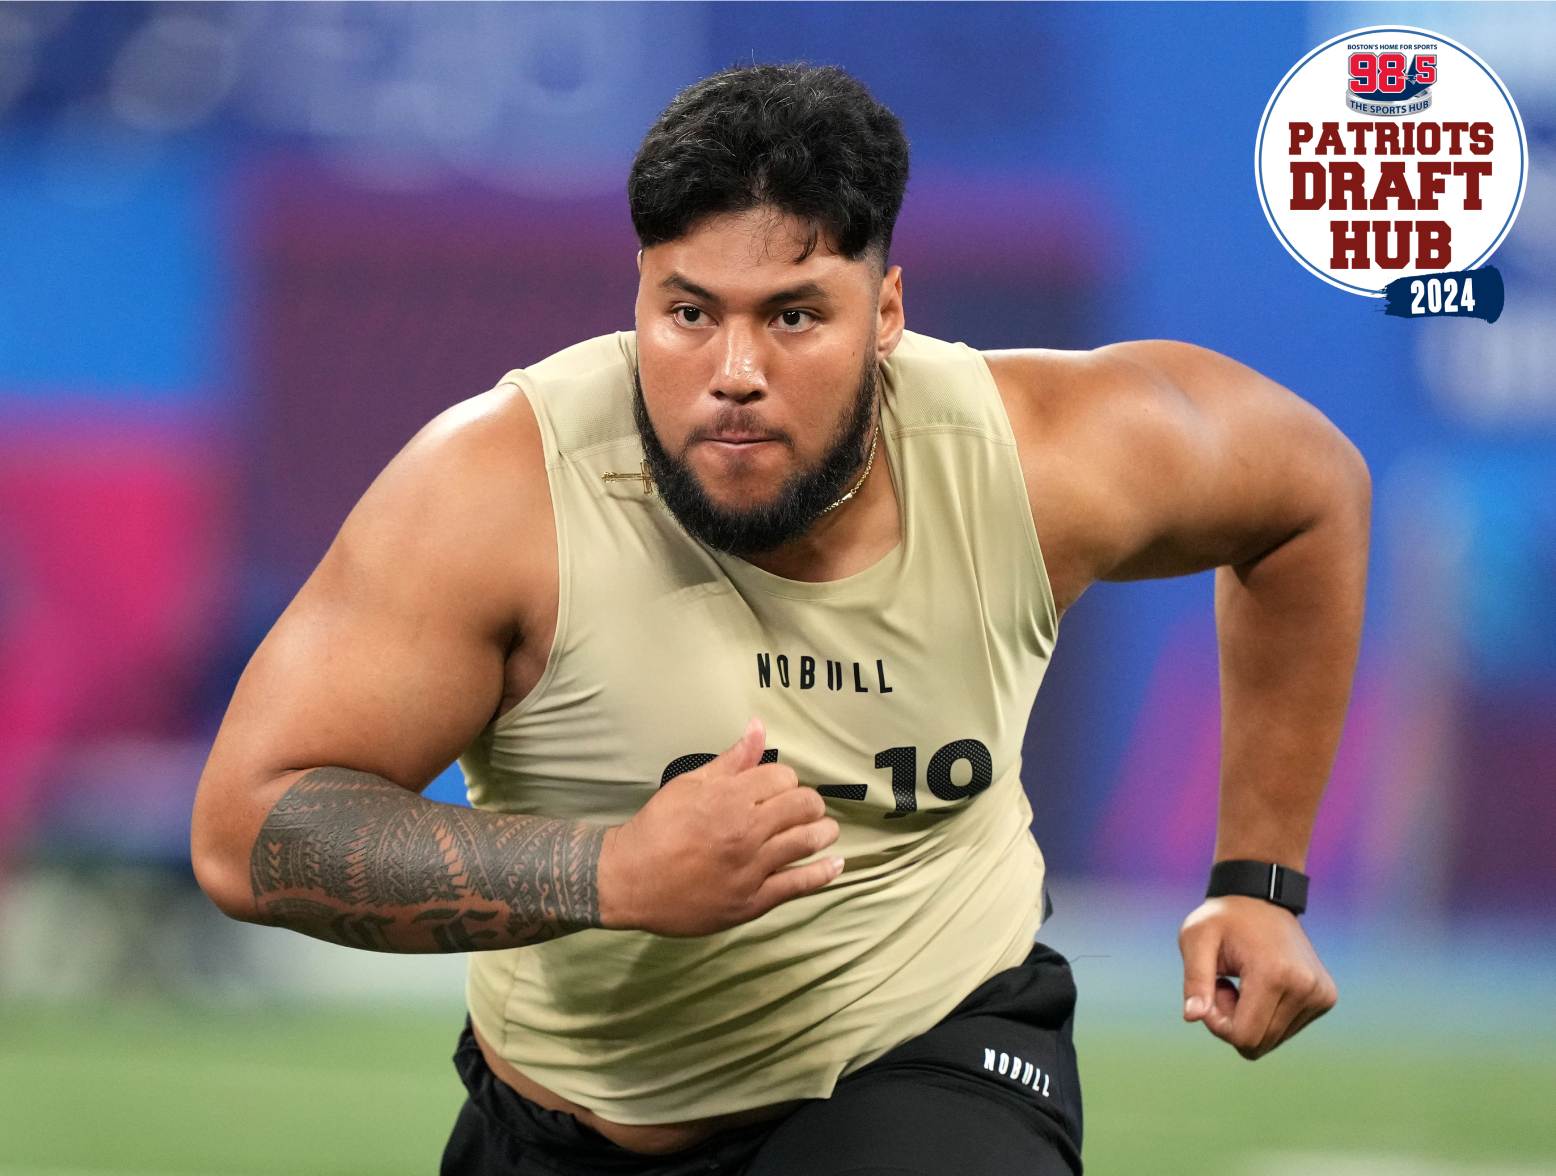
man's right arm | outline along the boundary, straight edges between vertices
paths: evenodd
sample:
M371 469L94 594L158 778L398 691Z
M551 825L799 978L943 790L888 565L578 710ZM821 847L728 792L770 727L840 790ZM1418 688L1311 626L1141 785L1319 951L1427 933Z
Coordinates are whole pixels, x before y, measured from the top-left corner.
M837 829L814 790L802 789L787 766L759 764L764 735L758 722L717 761L662 788L636 817L620 826L482 811L430 801L418 793L474 739L503 705L506 664L527 634L549 629L544 602L555 600L555 537L538 424L522 394L498 389L457 406L433 421L389 464L351 513L324 558L257 650L239 681L199 784L192 823L192 859L200 886L230 917L280 926L350 946L397 952L442 952L519 947L587 927L638 927L667 934L703 934L755 918L775 904L826 885L838 871L826 861L790 866L836 839Z
M522 396L501 389L452 408L422 430L378 477L350 515L322 561L257 650L238 684L200 782L192 829L192 858L200 884L227 914L359 947L405 952L465 950L528 943L603 922L596 879L604 826L478 811L429 801L418 793L469 744L502 703L505 661L519 640L520 603L545 577L544 543L554 547L538 426Z
M467 951L535 943L581 928L602 925L597 869L607 827L583 822L481 812L429 801L380 776L341 768L319 768L298 776L266 817L250 855L251 897L259 919L349 946L394 952Z

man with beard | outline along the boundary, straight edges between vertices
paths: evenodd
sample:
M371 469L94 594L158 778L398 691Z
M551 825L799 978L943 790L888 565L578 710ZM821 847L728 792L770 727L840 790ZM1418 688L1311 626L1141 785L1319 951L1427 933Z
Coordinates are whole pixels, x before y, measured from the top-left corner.
M1183 925L1184 1014L1253 1059L1286 1040L1335 1003L1335 988L1300 927L1307 840L1343 722L1361 623L1370 487L1360 455L1313 407L1232 360L1180 343L1128 343L1084 353L976 350L905 330L901 270L886 259L907 176L907 146L895 117L837 69L758 65L717 74L680 94L645 137L628 184L641 270L634 330L583 342L519 371L431 422L380 475L244 672L201 782L192 838L199 881L227 914L377 951L469 951L469 1020L454 1058L469 1093L444 1155L446 1173L1054 1173L1080 1170L1081 1102L1071 1035L1075 987L1065 960L1033 939L1045 912L1042 864L1020 775L1021 740L1065 611L1091 583L1215 569L1225 725L1222 798L1208 899ZM474 808L437 805L417 793L459 755Z

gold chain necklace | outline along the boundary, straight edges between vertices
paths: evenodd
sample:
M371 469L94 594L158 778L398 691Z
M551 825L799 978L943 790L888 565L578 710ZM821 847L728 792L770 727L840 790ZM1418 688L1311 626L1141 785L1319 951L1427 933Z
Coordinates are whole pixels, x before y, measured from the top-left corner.
M859 479L849 491L819 513L825 515L853 498L862 486L869 474L873 464L879 432L879 420L877 420L876 428L872 436L871 446L865 467Z

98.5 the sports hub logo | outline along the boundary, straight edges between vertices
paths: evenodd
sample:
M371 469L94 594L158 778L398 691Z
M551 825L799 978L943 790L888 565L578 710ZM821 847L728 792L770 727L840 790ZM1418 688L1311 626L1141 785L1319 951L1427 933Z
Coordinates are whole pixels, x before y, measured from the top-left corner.
M1528 152L1524 126L1512 97L1492 69L1469 49L1440 34L1409 26L1374 26L1341 34L1311 51L1282 78L1265 108L1256 143L1255 168L1260 201L1274 233L1292 256L1317 277L1343 290L1383 300L1386 313L1403 317L1471 316L1495 322L1505 297L1499 272L1486 264L1513 226L1527 183Z

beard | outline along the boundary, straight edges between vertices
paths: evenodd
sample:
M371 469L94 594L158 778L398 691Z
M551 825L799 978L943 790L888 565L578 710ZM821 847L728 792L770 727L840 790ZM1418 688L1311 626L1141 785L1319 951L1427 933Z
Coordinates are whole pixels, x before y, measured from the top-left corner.
M821 458L812 467L792 472L770 502L744 507L723 507L711 499L684 455L672 456L661 443L648 416L639 371L634 367L634 417L651 477L667 508L690 536L710 548L739 557L771 551L802 535L843 493L866 459L875 415L879 365L874 353L869 353L862 368L856 392L845 419ZM779 440L792 448L792 441L785 435Z

